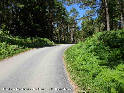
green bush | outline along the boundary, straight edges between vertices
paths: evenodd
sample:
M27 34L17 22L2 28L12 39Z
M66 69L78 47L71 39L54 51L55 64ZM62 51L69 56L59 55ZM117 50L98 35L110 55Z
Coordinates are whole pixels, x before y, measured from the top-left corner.
M8 34L10 33L7 31L2 31L1 29L0 34L0 42L6 42L8 44L17 45L23 47L29 47L27 48L31 47L30 48L40 47L54 45L54 42L53 42L46 38L34 37L24 38L18 37L14 37Z
M0 59L3 59L7 57L12 56L15 54L22 52L31 48L36 48L45 46L49 46L54 45L54 42L50 41L49 39L37 37L27 38L23 38L15 36L11 36L8 31L0 30Z
M124 93L124 30L119 30L121 31L112 31L100 32L94 35L92 36L94 37L87 38L85 42L80 42L79 44L75 45L67 50L65 53L65 57L67 62L67 67L70 72L72 80L74 80L76 84L78 84L80 91L84 90L88 93Z
M12 56L15 54L22 52L28 49L28 48L19 47L18 45L10 45L5 42L1 43L0 44L0 59L3 59L7 57Z

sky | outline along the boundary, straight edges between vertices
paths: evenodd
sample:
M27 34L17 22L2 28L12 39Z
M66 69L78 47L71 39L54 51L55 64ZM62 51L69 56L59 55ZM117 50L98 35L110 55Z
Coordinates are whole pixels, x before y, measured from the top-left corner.
M84 10L80 8L79 9L79 4L75 4L68 6L69 5L64 5L68 12L70 12L71 9L74 8L79 12L79 16L76 18L80 18L85 14L85 10ZM79 27L81 27L81 25L82 21L79 21L78 24Z
M64 4L64 6L67 10L69 13L71 9L74 8L79 12L79 16L76 18L80 18L84 16L82 15L85 15L86 10L90 10L89 9L85 9L85 10L79 7L81 5L77 4L73 4L69 6ZM81 27L81 25L82 21L79 21L78 24L79 27ZM97 16L97 15L93 17L94 18L98 17Z

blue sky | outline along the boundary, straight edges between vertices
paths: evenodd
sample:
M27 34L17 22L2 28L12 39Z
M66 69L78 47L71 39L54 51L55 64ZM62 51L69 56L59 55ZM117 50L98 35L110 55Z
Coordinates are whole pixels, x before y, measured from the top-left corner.
M64 4L64 5L68 12L71 12L69 11L73 8L75 8L79 13L78 19L79 18L83 17L83 15L85 15L86 10L89 10L90 8L85 9L85 10L81 8L80 9L80 4L73 4L69 6ZM81 27L81 25L82 21L79 21L78 24L79 27ZM97 16L97 15L93 17L94 18L98 17Z
M70 12L71 9L74 8L79 12L79 14L78 18L82 17L85 13L86 10L84 10L80 8L79 9L79 4L75 4L68 6L69 5L64 5L68 12ZM82 27L81 26L81 21L79 21L78 24L78 26Z

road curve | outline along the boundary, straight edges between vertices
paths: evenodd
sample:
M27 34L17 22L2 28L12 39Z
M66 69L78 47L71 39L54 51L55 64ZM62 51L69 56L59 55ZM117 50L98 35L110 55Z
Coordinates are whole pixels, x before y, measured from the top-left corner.
M33 49L29 51L18 55L8 59L6 59L0 62L0 93L73 93L73 88L68 79L67 76L64 66L62 57L64 53L64 50L71 46L71 44L62 44L64 45L59 45L51 47L47 47L41 48Z

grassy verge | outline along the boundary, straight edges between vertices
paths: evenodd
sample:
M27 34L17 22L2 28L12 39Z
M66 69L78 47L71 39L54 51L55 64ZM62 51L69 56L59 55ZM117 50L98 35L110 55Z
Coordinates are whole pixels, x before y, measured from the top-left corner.
M70 73L71 79L78 85L79 89L79 93L83 93L84 90L87 93L124 93L124 30L120 30L122 31L117 31L101 32L94 35L93 37L87 38L85 42L80 42L79 44L75 45L67 50L65 53L65 57L67 65L67 68Z
M30 49L35 48L46 46L50 46L55 44L49 40L45 38L33 37L35 38L26 38L16 37L9 35L10 34L6 31L0 30L0 60L5 59L5 58L10 57L16 54L26 51Z
M19 54L20 53L28 50L32 48L26 48L20 47L17 45L10 45L6 43L0 43L0 60L10 57L16 54Z

